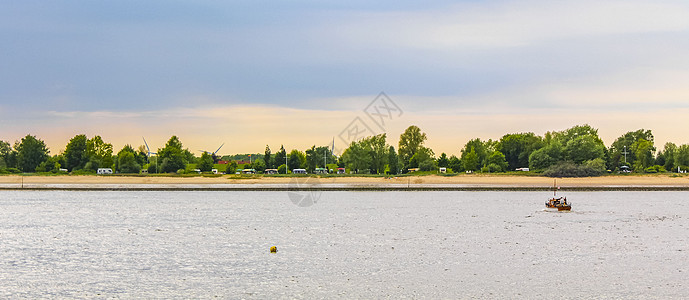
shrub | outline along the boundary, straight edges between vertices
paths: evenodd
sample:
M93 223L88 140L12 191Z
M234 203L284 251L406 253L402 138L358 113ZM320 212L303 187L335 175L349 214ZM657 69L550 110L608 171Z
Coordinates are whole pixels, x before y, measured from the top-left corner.
M646 173L660 173L667 172L664 166L656 165L655 165L644 169L645 174Z
M601 170L595 167L595 164L589 165L578 165L571 162L562 162L548 168L544 173L544 176L551 177L588 177L599 176L603 174Z
M489 172L491 173L504 172L504 171L503 167L497 164L493 163L489 164L486 167L482 168L482 172Z

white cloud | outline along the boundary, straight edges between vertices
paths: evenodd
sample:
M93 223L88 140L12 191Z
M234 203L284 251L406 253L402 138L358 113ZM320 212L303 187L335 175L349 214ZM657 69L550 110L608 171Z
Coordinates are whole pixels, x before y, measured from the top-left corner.
M508 1L499 3L493 2L465 3L445 8L424 11L367 13L357 15L347 23L337 24L338 28L328 28L329 31L339 33L335 38L345 38L345 44L352 43L368 45L381 45L392 49L396 47L415 48L448 51L502 47L517 47L549 40L560 40L569 38L671 31L685 31L689 29L689 4L677 1L650 2L644 1Z

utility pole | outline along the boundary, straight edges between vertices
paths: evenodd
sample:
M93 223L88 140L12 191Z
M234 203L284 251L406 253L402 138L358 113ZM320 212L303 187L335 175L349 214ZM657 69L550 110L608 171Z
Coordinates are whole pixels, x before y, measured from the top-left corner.
M287 165L288 161L288 157L286 153L285 155L285 164L286 168L285 169L286 173L284 174L288 174L288 163Z

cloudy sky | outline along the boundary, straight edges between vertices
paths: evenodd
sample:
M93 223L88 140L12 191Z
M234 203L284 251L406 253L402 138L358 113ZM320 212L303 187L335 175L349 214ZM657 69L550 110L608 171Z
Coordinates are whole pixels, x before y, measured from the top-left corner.
M124 144L141 145L143 135L153 147L162 147L170 135L178 135L187 148L213 150L225 142L221 154L262 152L268 143L274 151L282 144L289 149L329 144L335 138L336 147L341 147L352 126L388 133L389 143L396 145L400 133L409 125L417 125L429 136L428 144L437 152L456 154L469 138L498 139L505 133L532 132L538 134L586 123L597 128L607 145L623 133L641 128L652 129L659 147L666 142L689 144L689 3L685 1L535 1L240 1L2 1L0 24L0 139L12 142L29 133L46 141L54 155L76 134L100 135L118 151ZM370 112L382 107L379 92L388 94L384 103L397 109L370 119Z

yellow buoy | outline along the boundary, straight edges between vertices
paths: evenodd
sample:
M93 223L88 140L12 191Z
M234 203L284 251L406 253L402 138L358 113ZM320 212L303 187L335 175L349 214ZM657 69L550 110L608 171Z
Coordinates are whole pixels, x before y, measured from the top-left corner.
M277 253L277 248L276 246L272 246L270 249L270 253Z

